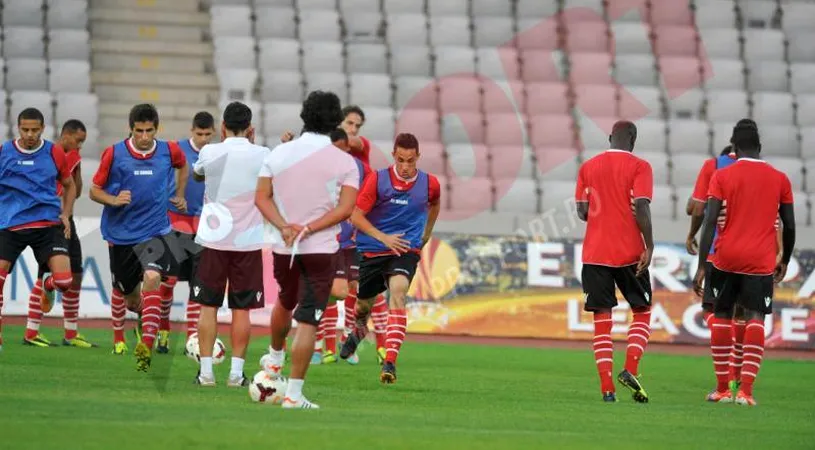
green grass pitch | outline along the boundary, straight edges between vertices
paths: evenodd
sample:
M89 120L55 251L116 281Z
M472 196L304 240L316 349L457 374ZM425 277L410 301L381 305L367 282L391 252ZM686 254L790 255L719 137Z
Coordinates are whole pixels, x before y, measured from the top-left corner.
M704 397L714 384L710 357L646 354L642 369L651 404L635 404L626 390L618 390L619 403L602 403L593 359L588 348L582 351L458 345L406 343L400 358L398 384L383 387L378 381L378 369L371 346L361 350L361 364L353 368L344 362L311 368L304 393L324 408L318 411L285 411L278 407L251 403L246 390L225 388L229 360L215 369L220 385L213 389L202 389L191 383L198 367L182 355L183 337L174 334L170 355L155 355L151 374L137 373L133 356L111 356L109 330L86 330L86 337L102 345L99 349L33 348L20 346L23 328L7 326L4 331L5 345L0 357L0 444L8 449L211 449L327 449L331 448L442 449L594 448L613 449L711 448L716 450L750 448L815 449L815 363L773 359L770 349L756 384L757 409L704 403ZM247 358L246 376L252 376L268 342L264 337L254 339ZM44 334L55 340L62 330L44 329ZM617 352L615 371L620 368L624 357Z

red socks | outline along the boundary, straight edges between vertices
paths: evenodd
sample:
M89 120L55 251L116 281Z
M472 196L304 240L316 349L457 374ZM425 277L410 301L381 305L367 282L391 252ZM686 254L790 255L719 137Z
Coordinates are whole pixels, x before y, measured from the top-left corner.
M153 347L154 341L160 325L161 303L161 295L160 291L142 291L141 295L142 301L142 342L149 348Z
M400 349L406 336L407 322L407 314L406 309L392 309L387 316L386 339L385 347L386 349L386 362L396 363Z
M336 353L337 339L337 333L338 305L335 303L327 306L320 324L323 327L325 343L324 350Z
M376 299L372 307L371 312L376 340L377 349L387 347L386 342L386 327L388 327L389 323L388 305L384 295L380 294Z
M598 372L601 382L601 391L604 393L611 392L615 392L615 388L612 377L613 361L613 345L611 337L612 323L611 313L594 313L594 329L593 350Z
M705 323L705 325L709 327L710 329L711 324L710 320L714 317L713 313L709 311L703 311L703 319Z
M189 338L193 333L197 333L197 327L201 309L201 305L195 302L190 299L187 304L186 311L187 333L187 338Z
M69 272L62 273L55 273L50 277L44 281L44 288L50 291L55 289L65 293L70 288L73 283L73 275Z
M746 325L744 333L743 356L743 366L741 372L741 385L740 389L748 396L752 396L753 392L753 385L759 371L764 352L765 337L764 322L757 320L750 320Z
M713 317L710 322L711 324L711 351L717 383L717 392L726 392L729 388L730 369L729 364L730 356L733 346L733 334L732 319L724 319Z
M344 303L344 310L345 314L343 339L347 334L349 334L353 331L355 320L355 310L357 299L357 294L356 289L351 288L349 291L349 295L345 298Z
M170 331L170 314L173 301L173 294L174 288L177 282L177 277L168 277L167 280L161 283L160 292L161 297L160 312L160 322L159 329L163 331Z
M72 284L68 291L64 293L62 299L64 323L64 339L69 340L73 339L77 336L79 305L80 285L76 284Z
M113 288L112 293L111 306L112 322L112 326L114 334L114 344L118 342L125 342L124 331L124 324L126 312L126 306L123 294L117 288Z
M635 376L639 376L638 369L639 363L644 353L648 343L651 331L650 323L651 313L650 309L643 311L633 311L633 319L629 327L627 341L628 343L626 355L625 369Z
M730 369L731 373L730 378L732 380L739 380L741 376L741 372L743 364L743 346L746 324L746 322L742 320L734 320L733 324L734 344L730 359Z
M32 289L29 297L28 314L27 325L25 333L25 339L33 339L38 335L43 315L41 302L41 298L43 290L43 280L38 278L35 283Z

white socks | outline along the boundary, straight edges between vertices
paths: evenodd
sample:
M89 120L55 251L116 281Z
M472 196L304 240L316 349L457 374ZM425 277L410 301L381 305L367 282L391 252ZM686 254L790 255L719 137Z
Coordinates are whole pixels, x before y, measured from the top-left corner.
M302 397L302 390L304 383L304 379L289 379L285 397L289 399L294 402L299 402Z
M212 357L200 357L200 376L208 378L214 378L213 367L213 362Z
M269 350L269 356L270 354L272 364L282 366L285 360L285 350L274 350L270 345Z
M231 360L230 378L238 378L243 375L244 359L242 358L232 357Z

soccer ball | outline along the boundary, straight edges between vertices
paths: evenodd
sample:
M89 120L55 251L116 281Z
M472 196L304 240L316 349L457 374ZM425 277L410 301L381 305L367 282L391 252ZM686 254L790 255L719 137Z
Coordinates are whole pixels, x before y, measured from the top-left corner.
M198 335L197 333L193 333L188 339L186 343L186 353L189 358L197 362L200 362L200 353ZM226 348L223 342L218 338L216 338L212 353L213 363L215 365L221 364L225 360L226 352Z
M275 405L282 404L287 387L287 380L282 377L273 379L263 371L259 371L253 378L252 382L249 386L248 391L251 399L255 402Z

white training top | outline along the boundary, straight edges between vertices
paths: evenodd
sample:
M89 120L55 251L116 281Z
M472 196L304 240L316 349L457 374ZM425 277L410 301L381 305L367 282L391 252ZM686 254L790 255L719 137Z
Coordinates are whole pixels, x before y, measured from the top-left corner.
M277 146L265 159L259 176L273 178L273 197L276 205L287 222L304 226L322 216L337 206L342 185L359 190L359 172L353 157L332 145L328 136L312 133L304 133L301 137ZM340 224L315 233L299 242L297 252L300 254L335 253L339 248L337 237L340 231ZM274 252L281 254L291 254L293 249L278 241L273 247Z
M264 160L270 153L268 148L250 143L248 139L241 137L228 137L223 142L205 145L200 151L198 160L193 167L194 172L205 177L204 203L195 241L205 247L219 250L238 251L252 251L260 249L271 242L264 242L263 217L255 206L255 197L258 175Z

